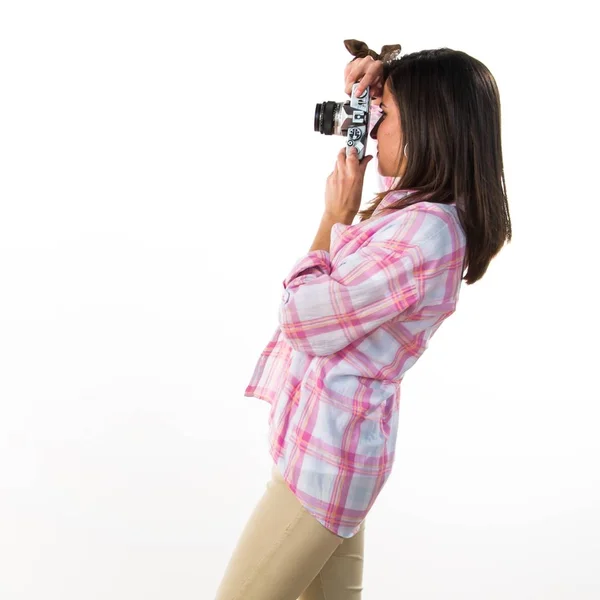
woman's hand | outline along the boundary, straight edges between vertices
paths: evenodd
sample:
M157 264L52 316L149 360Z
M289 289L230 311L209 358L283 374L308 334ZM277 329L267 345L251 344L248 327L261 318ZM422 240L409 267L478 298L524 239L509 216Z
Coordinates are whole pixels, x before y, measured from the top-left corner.
M334 170L327 179L325 198L325 214L332 218L335 222L342 222L350 224L360 208L365 171L373 156L368 154L359 162L356 148L352 148L350 155L346 158L346 145L339 152ZM350 96L352 92L352 85L359 80L361 85L357 88L358 94L369 85L371 97L379 97L383 90L383 62L368 56L351 61L346 67L344 72L345 80L345 91Z
M355 147L352 147L350 155L346 158L346 145L339 151L334 171L327 177L325 199L325 213L337 222L342 222L350 224L360 209L365 171L368 164L373 157L372 155L365 156L360 162Z
M352 91L352 85L357 82L361 82L357 88L356 95L360 95L368 85L370 88L370 96L373 98L381 97L383 93L383 61L377 60L370 56L353 60L347 64L344 71L345 87L345 93L351 97Z

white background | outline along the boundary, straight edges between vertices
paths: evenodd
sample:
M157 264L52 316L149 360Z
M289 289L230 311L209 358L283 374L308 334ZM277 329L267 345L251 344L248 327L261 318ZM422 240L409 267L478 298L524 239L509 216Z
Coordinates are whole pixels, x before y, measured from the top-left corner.
M344 141L313 132L314 104L328 100L345 101L343 68L351 58L342 40L355 37L378 51L385 44L402 43L402 54L442 46L465 51L483 62L495 77L501 93L503 157L514 236L474 286L463 285L457 311L436 334L427 352L403 380L396 466L367 520L363 600L385 598L485 600L587 600L600 596L600 513L598 348L598 119L596 31L586 3L377 2L371 9L359 2L250 3L17 1L3 1L0 10L0 597L4 600L97 600L212 599L239 534L268 481L267 402L242 396L260 354L275 329L284 276L312 244L323 208L325 181ZM374 194L374 160L364 184L363 207Z

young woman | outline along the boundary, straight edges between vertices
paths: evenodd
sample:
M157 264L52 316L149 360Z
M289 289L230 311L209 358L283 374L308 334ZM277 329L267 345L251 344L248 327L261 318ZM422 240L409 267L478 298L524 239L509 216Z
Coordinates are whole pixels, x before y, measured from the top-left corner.
M369 87L373 97L369 136L378 151L377 167L385 187L366 210L359 211L365 170L372 156L359 160L342 149L326 185L325 206L318 232L308 253L297 261L282 283L284 288L279 310L279 325L260 357L244 395L270 402L270 453L273 459L272 477L233 551L215 600L357 600L361 599L365 519L392 470L397 432L401 382L407 370L416 363L441 323L455 311L462 281L472 285L483 276L491 260L512 235L503 174L499 94L493 76L482 63L463 52L442 48L381 60L371 51L359 53L345 68L345 92L350 94L354 81Z

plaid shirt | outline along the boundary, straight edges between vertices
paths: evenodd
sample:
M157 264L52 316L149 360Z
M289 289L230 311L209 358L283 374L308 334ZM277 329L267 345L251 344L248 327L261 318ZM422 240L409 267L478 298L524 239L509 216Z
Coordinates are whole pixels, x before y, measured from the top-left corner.
M402 379L426 349L430 338L448 316L455 312L463 271L466 239L453 204L421 202L398 211L384 209L405 191L387 194L370 219L351 225L337 223L332 227L330 251L314 250L299 258L284 280L276 331L261 354L244 395L269 402L269 445L272 458L297 499L322 525L343 539L354 536L390 475L394 460ZM370 132L380 111L372 106ZM386 190L393 178L381 178Z

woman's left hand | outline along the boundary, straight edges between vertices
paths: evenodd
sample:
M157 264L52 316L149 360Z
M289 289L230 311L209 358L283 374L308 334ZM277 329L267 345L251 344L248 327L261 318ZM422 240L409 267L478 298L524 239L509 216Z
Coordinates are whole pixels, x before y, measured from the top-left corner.
M360 209L364 177L366 168L373 156L369 155L359 161L356 148L352 148L351 154L346 159L346 145L339 151L334 171L327 177L325 200L325 213L335 219L352 220Z

